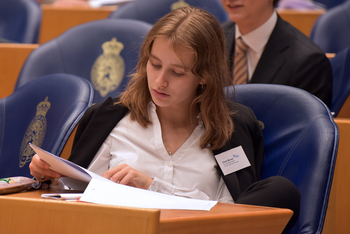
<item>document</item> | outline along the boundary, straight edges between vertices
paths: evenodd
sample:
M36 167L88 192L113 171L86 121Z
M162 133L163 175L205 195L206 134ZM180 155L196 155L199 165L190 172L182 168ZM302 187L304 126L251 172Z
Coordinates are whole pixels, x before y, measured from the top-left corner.
M91 7L94 8L98 8L102 6L109 5L117 5L125 3L135 1L133 0L89 0L88 2Z
M74 189L81 190L85 190L81 196L80 201L102 204L142 208L165 209L203 210L209 210L217 204L217 201L212 201L186 198L177 196L164 194L147 190L141 189L119 184L111 181L67 160L54 155L32 144L30 145L40 158L49 164L51 169L65 176L60 179L65 183L65 185ZM56 199L61 199L62 194L58 194Z
M59 200L76 201L80 199L83 194L81 193L56 193L54 194L50 193L46 193L48 194L42 194L41 197L44 198L54 199Z

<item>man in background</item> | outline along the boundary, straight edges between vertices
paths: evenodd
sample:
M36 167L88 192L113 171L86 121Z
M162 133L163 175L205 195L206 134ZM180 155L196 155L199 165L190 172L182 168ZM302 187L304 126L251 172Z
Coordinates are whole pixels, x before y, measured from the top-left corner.
M305 35L280 17L274 9L279 0L221 0L223 5L231 20L222 24L225 34L227 44L228 62L232 72L234 84L255 83L279 84L297 87L305 90L318 97L330 108L332 97L332 85L333 81L331 65L324 52ZM234 59L237 53L238 58Z

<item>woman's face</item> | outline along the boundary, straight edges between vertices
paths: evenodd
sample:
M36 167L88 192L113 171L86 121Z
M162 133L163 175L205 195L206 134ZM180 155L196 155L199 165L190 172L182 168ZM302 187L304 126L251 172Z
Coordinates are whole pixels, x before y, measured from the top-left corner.
M154 103L159 107L185 108L189 108L197 93L197 89L200 84L205 84L204 80L193 74L191 70L194 65L195 56L193 52L183 47L179 47L179 50L176 54L169 40L165 37L155 38L150 54L150 57L147 63L147 71L148 87Z

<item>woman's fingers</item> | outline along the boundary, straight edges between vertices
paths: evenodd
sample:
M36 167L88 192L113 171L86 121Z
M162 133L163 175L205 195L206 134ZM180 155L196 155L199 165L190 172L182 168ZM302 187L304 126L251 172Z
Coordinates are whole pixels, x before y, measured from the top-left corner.
M38 181L42 181L49 180L55 178L60 178L61 176L60 174L50 169L50 165L44 161L40 159L41 158L37 155L34 155L31 162L29 166L31 175L33 175Z
M134 169L125 164L123 164L115 167L107 171L102 176L114 182L139 188L148 189L148 188L151 184L153 180L153 179Z

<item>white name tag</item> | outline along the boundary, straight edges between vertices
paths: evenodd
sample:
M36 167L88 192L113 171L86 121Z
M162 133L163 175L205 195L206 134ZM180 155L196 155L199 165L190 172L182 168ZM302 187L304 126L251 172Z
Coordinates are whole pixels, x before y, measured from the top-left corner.
M224 152L215 156L216 159L222 171L225 176L228 174L232 173L247 167L251 166L251 165L242 147L243 146L240 146Z

